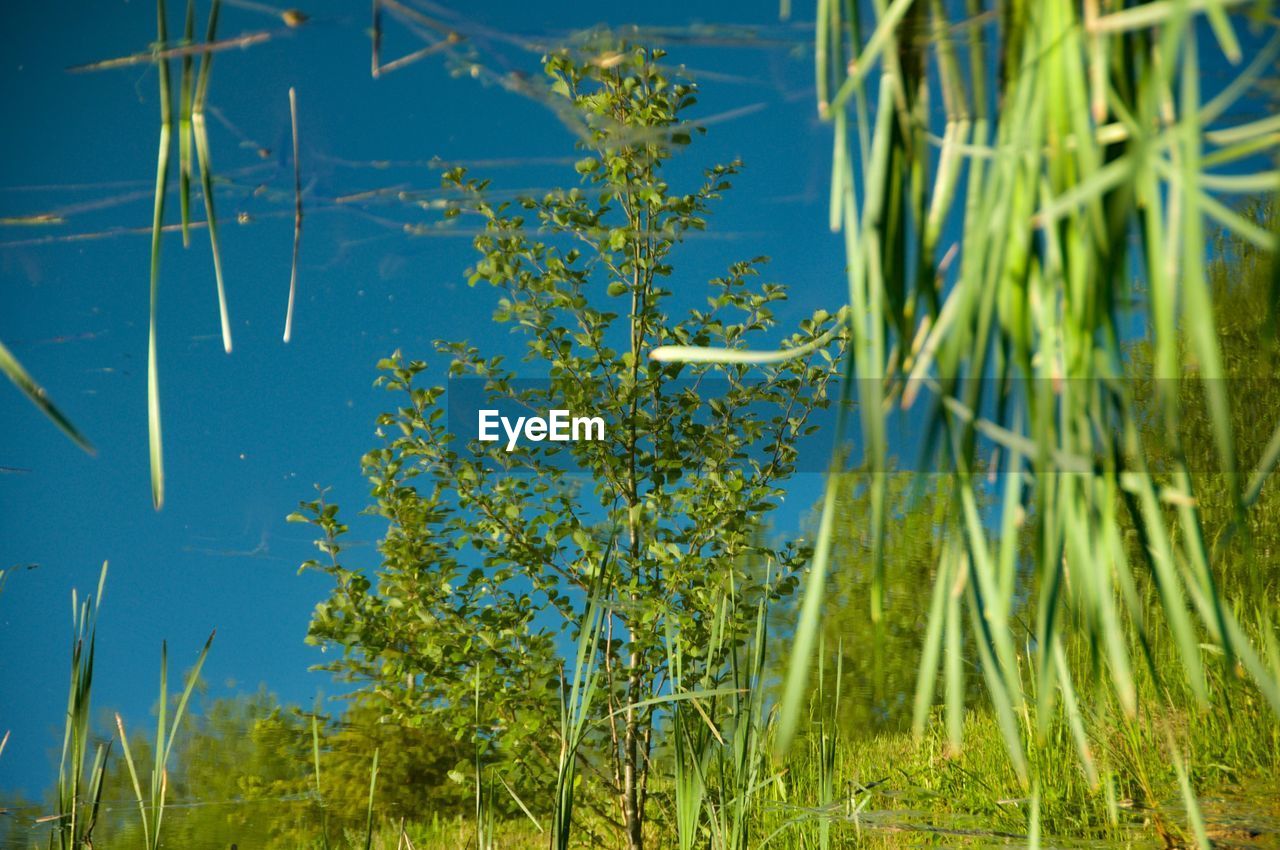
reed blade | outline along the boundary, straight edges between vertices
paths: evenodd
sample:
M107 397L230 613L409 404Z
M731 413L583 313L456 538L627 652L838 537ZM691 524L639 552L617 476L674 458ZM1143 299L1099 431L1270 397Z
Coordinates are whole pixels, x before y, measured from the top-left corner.
M179 194L181 229L184 248L189 246L190 210L190 194L192 169L192 120L194 88L193 79L193 54L187 53L182 57L179 99L178 141L179 147ZM183 44L188 47L194 43L195 11L194 0L187 0Z
M150 477L153 506L157 511L163 507L165 483L158 370L157 308L164 212L168 185L169 159L171 143L171 98L168 60L160 59L157 63L161 115L157 159L150 256L150 283L147 376ZM166 9L164 0L157 0L157 22L158 44L167 43Z
M296 90L291 86L289 94L292 134L292 149L293 153L295 210L290 284L283 340L286 344L291 340L297 283L299 250L303 216L297 109Z
M74 425L51 400L43 387L35 381L4 344L0 341L0 369L27 398L70 439L79 447L90 455L96 454L96 450Z
M364 846L365 850L369 850L373 847L374 827L374 807L379 767L379 757L380 749L375 749L370 772L369 790L366 813L366 824Z
M210 81L213 56L212 52L203 54L197 79L192 118L194 141L198 161L202 196L205 209L215 276L222 339L225 353L231 354L233 346L231 327L224 283L212 178L213 170L205 119L205 108ZM211 6L205 42L212 45L215 41L221 0L214 0Z

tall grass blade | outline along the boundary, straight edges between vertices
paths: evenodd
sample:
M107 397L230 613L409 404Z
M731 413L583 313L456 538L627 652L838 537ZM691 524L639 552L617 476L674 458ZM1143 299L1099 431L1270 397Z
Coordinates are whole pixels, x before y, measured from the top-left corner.
M291 339L295 303L297 279L299 250L303 216L297 109L296 93L294 88L290 87L289 94L292 134L292 149L293 153L295 210L291 272L291 276L283 341L287 344Z
M165 481L158 376L157 305L165 200L167 194L172 116L171 112L169 68L167 59L158 59L157 66L159 82L160 120L150 258L150 281L148 351L148 428L151 490L154 509L159 510L163 507ZM159 46L168 43L165 0L157 0L157 38Z
M780 702L779 720L774 747L781 753L788 750L799 729L802 712L808 698L809 672L817 646L833 545L833 536L837 507L837 489L829 484L825 491L817 536L814 545L814 556L804 587L804 594Z
M50 847L54 846L55 837L61 850L77 850L92 843L92 834L101 797L102 781L109 749L101 745L97 748L89 774L85 773L91 730L91 702L96 642L96 624L109 564L104 562L100 575L97 594L90 600L79 601L76 592L72 591L72 640L71 667L66 714L64 720L64 735L56 789L56 832L50 836ZM81 811L88 805L87 818Z
M378 774L378 766L380 749L375 749L370 772L369 792L366 813L366 822L364 846L364 850L371 850L373 845L374 829L374 806Z
M148 815L146 801L147 797L143 792L122 719L119 713L115 713L115 718L121 746L139 810L143 833L143 843L146 848L151 848L150 833L150 819Z
M942 654L944 624L948 621L947 606L950 575L947 569L951 561L944 553L940 561L926 620L926 628L921 657L917 667L917 675L913 706L912 721L913 732L918 737L923 735L935 695L939 665Z
M1041 844L1041 791L1037 781L1032 790L1030 801L1028 840L1028 850L1040 850Z
M210 83L213 53L203 53L197 79L192 115L192 123L196 152L199 165L201 186L214 268L222 337L225 353L231 353L233 344L222 269L212 177L212 163L205 119L205 107ZM221 0L212 0L205 40L206 46L215 43Z
M855 92L886 48L894 39L894 34L898 25L910 10L915 0L895 0L883 10L875 29L857 56L849 62L850 71L831 102L831 110L840 109Z
M1175 748L1172 753L1173 762L1184 804L1188 821L1199 850L1210 850L1215 845L1208 837L1200 807L1189 778L1183 758Z
M596 650L603 636L608 614L603 595L608 583L614 540L611 539L592 581L575 651L571 677L566 690L562 680L560 722L560 750L557 767L552 815L551 847L555 850L567 850L571 845L579 752L586 735L600 680Z
M313 714L311 719L313 768L314 774L314 791L316 800L320 808L320 845L323 850L329 850L330 846L329 837L329 810L323 795L321 777L320 738L319 721L317 714Z
M167 643L162 642L156 734L154 744L154 757L148 788L145 795L131 751L125 726L120 715L116 714L117 729L140 815L146 850L156 850L161 846L160 837L166 808L169 782L168 767L174 744L189 702L216 633L210 634L202 648L193 667L186 677L186 681L171 718L168 706Z
M188 676L175 711L172 727L165 745L165 753L166 761L172 749L181 720L184 715L195 687L199 680L200 673L207 657L216 634L216 630L209 635L198 656L196 662Z

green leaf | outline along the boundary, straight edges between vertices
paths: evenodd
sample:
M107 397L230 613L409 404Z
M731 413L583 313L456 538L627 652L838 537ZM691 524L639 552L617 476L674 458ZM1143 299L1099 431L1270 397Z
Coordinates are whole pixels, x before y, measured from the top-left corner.
M44 389L32 378L4 344L0 341L0 369L37 408L56 425L80 448L91 455L96 453L95 449L71 422L53 403Z

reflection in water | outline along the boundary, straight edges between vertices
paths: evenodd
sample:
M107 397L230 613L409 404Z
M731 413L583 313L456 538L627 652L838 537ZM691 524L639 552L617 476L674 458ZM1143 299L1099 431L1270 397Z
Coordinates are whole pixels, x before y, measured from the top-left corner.
M313 792L248 799L178 801L165 808L166 836L162 846L195 850L223 850L227 848L295 848L315 845L322 831L322 813ZM877 836L890 841L893 847L932 846L975 848L1027 847L1027 835L994 829L980 816L959 814L941 816L929 806L928 795L920 789L890 788L876 793L871 805L853 814L838 806L826 811L805 809L805 813L827 816L839 834L860 834L875 847ZM1235 788L1201 801L1208 823L1210 837L1216 848L1280 848L1280 783L1269 787ZM460 812L448 816L428 815L402 826L414 848L464 847L474 840L473 818ZM1048 850L1098 850L1121 847L1133 850L1156 850L1166 845L1148 828L1144 810L1132 809L1121 835L1103 840L1066 839L1044 836L1040 845ZM142 846L136 803L123 798L104 802L94 847L104 850ZM53 825L36 823L44 808L24 805L3 810L0 831L0 850L22 850L49 846ZM513 821L503 829L513 840L500 846L531 849L545 847L545 838ZM401 822L384 817L376 846L398 846ZM346 846L347 839L363 836L353 823L335 829L331 823L330 836L335 846ZM343 808L360 809L366 799L344 801ZM1178 812L1179 803L1169 800L1166 812Z

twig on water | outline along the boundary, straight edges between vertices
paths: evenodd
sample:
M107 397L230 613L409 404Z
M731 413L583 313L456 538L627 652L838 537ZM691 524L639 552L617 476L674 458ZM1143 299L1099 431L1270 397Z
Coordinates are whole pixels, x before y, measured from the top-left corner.
M450 38L427 46L380 66L375 76L402 68L416 61L457 43L457 39Z
M269 40L280 32L272 30L265 30L245 34L234 38L209 43L186 45L155 51L149 51L97 62L67 67L68 72L76 73L107 70L160 61L172 58L182 58L239 48L244 49Z
M380 73L380 53L382 32L381 31L381 10L379 0L373 0L372 7L372 40L371 63L371 76L376 79Z

